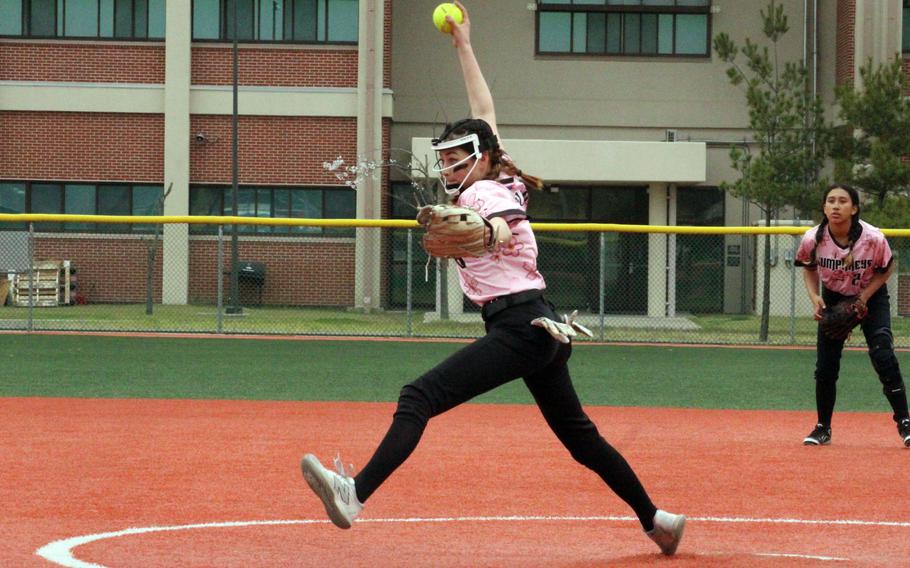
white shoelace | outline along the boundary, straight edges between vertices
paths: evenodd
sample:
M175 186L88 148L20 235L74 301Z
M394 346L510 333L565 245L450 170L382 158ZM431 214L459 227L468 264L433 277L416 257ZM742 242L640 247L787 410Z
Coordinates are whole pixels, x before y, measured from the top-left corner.
M355 472L353 464L348 463L348 469L346 470L345 466L340 457L340 453L336 455L333 461L336 472L343 478L351 478L354 476Z

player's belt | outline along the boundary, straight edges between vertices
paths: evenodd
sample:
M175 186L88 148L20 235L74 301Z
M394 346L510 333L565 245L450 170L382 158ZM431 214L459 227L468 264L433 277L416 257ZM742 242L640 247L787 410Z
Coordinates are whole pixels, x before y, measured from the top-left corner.
M496 314L512 306L526 303L538 298L542 297L543 293L540 289L534 289L501 296L493 299L483 305L481 312L483 320L486 321Z

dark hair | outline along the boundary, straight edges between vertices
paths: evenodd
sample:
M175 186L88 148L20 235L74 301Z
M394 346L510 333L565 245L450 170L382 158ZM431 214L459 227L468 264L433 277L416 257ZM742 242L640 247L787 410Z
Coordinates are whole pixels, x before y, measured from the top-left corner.
M452 123L446 124L440 136L434 139L434 143L457 139L472 134L477 134L479 141L479 151L484 152L499 148L498 140L491 127L487 122L481 119L471 118L467 118Z
M841 189L847 192L853 205L857 208L856 213L851 216L851 224L848 234L848 253L844 260L844 268L848 269L852 266L854 259L852 253L852 248L856 241L860 237L862 230L859 220L860 214L860 199L858 190L854 187L846 184L840 184L836 183L829 186L825 192L822 199L822 219L815 236L815 240L816 248L813 249L810 256L810 262L814 264L817 246L823 237L824 231L828 224L827 216L824 213L824 207L829 194L836 189Z
M540 178L523 172L503 151L496 136L493 132L491 127L485 120L477 118L467 118L446 125L439 137L433 140L434 144L449 140L454 140L472 134L477 134L479 141L479 151L489 153L491 168L488 179L497 179L502 172L521 179L526 185L534 189L541 189L544 185Z

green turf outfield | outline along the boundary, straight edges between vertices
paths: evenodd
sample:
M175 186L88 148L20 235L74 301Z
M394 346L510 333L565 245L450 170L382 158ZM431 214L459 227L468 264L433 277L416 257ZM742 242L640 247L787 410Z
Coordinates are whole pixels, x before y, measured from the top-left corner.
M0 359L3 369L0 396L27 396L216 399L395 401L402 385L417 377L463 344L359 341L307 341L276 339L206 339L0 334ZM814 409L814 351L692 347L612 346L581 345L575 348L569 367L584 405L689 407L745 409ZM846 351L843 357L837 410L884 411L889 409L864 351ZM489 403L531 403L531 399L519 380L477 399ZM897 354L907 369L907 353Z

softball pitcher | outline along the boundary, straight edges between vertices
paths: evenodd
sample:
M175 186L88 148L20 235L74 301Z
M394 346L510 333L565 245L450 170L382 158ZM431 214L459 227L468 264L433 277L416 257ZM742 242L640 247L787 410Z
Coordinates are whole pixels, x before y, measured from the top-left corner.
M551 303L544 298L545 280L537 268L537 244L527 216L527 186L540 187L540 180L520 171L499 145L492 97L470 44L470 22L466 8L458 4L464 15L461 25L448 17L468 94L473 117L448 125L432 145L439 158L437 169L455 206L471 208L486 219L495 241L485 254L460 258L457 263L461 287L469 299L481 307L487 335L468 345L402 389L391 426L366 466L352 478L336 459L336 472L325 467L310 453L303 458L302 469L306 481L322 501L331 520L340 528L349 528L370 496L411 455L431 418L515 379L522 378L549 426L574 459L597 474L635 512L645 532L667 556L675 553L683 533L685 517L657 509L629 464L600 434L583 410L571 380L567 363L572 350L571 337L588 330L574 322L574 314L560 319ZM429 226L433 212L421 211L422 218Z

